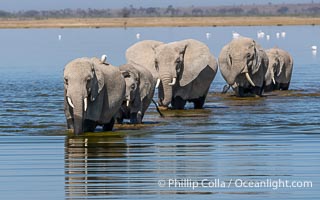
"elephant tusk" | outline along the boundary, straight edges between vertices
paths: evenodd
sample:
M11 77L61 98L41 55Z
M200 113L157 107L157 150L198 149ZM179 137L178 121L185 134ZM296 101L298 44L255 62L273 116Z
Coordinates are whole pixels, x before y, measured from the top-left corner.
M161 81L158 77L155 88L158 88L160 84L160 80Z
M176 78L173 78L172 82L167 85L171 86L175 85L176 82Z
M275 78L273 76L272 78L273 84L276 84Z
M248 72L245 73L246 78L250 84L254 87L255 87L255 85L250 76Z
M84 98L84 110L86 113L87 107L87 98Z
M67 97L67 100L69 104L73 109L74 107L74 106L72 102L70 97Z
M126 102L126 106L129 107L130 101L128 99Z

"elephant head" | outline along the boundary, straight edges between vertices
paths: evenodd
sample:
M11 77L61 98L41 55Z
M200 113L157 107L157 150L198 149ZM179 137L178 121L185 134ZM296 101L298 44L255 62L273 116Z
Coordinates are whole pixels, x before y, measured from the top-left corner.
M263 59L259 51L259 47L253 39L244 37L239 37L241 38L234 39L228 44L224 47L220 54L219 59L220 70L224 78L230 86L234 87L238 86L237 79L243 76L251 86L255 87L256 85L255 81L250 77L259 71L262 59Z
M265 91L280 90L287 90L289 87L291 79L293 67L293 60L291 55L286 51L282 49L275 47L277 48L272 48L267 50L266 53L268 57L269 61L267 72L265 76Z
M74 131L75 134L79 134L85 131L83 125L88 111L88 107L99 97L99 94L104 87L104 77L101 70L94 63L91 59L87 58L80 58L72 61L65 66L64 73L64 81L65 97L65 101L68 106L68 110L70 113L72 120Z
M282 73L284 68L285 62L285 58L278 52L280 51L276 49L272 49L268 51L267 50L267 54L269 59L268 72L266 75L266 85L270 85L272 80L273 85L274 84L276 84L276 79L281 76Z
M166 107L171 103L174 93L175 88L183 87L187 85L197 78L200 73L204 68L208 66L209 61L211 57L209 56L208 52L210 52L207 46L202 43L191 39L187 39L189 40L184 40L161 45L155 49L156 53L155 65L159 75L162 84L159 88L159 105Z
M133 102L136 98L140 98L139 91L140 83L140 79L138 75L138 74L132 72L128 70L126 71L121 71L125 79L126 85L126 91L125 95L126 105L128 108Z

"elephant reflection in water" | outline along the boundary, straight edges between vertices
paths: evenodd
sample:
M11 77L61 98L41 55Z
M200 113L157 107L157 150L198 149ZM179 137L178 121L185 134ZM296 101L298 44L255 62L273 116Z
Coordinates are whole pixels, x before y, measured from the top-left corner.
M90 138L82 137L70 137L66 138L65 145L65 189L66 197L95 196L113 194L118 191L116 185L119 181L124 182L126 181L126 177L121 177L121 174L126 173L127 169L126 156L127 147L122 138L120 137L88 137ZM109 176L109 172L114 170L118 170L119 177L113 177ZM123 159L123 163L115 160Z
M204 159L198 162L190 162L190 160L198 159L196 154L189 154L185 152L190 152L190 144L156 143L151 142L149 143L141 142L141 138L134 138L129 141L125 141L123 136L106 136L102 137L94 136L88 137L67 137L65 143L65 196L68 198L83 198L94 196L103 199L124 196L129 197L129 199L136 199L142 195L159 195L168 192L159 190L158 181L164 178L163 176L172 177L182 173L192 177L199 175L199 171L189 169L209 169L213 167L211 162L207 162L208 159ZM209 146L206 144L201 145L197 144L191 144L196 146L195 151L206 152ZM212 154L206 154L207 157Z

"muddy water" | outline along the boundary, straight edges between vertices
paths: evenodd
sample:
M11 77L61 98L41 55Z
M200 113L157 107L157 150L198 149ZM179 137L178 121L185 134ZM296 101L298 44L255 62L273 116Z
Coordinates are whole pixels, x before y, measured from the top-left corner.
M310 46L317 45L320 28L316 27L275 27L185 28L117 29L56 29L0 30L0 38L4 48L0 49L2 57L0 63L0 193L1 199L130 199L262 199L317 199L320 194L320 114L320 73L319 56L311 53ZM63 104L62 72L64 64L74 57L98 55L107 51L111 61L118 65L124 62L123 52L125 48L136 41L135 35L138 31L144 39L154 39L169 41L191 37L204 41L217 56L224 43L230 41L232 30L256 39L256 32L261 29L271 35L271 40L257 39L259 43L268 48L276 45L291 52L295 60L291 91L267 93L261 98L235 98L232 93L220 94L224 83L219 73L212 85L204 110L164 111L165 118L160 118L152 105L146 116L144 125L138 126L116 126L114 132L105 133L98 129L96 133L89 133L77 138L66 132ZM286 31L286 38L275 38L275 32ZM305 40L299 40L301 31L304 30ZM206 39L205 32L212 32L212 38ZM58 40L57 35L62 34L62 40ZM107 42L100 44L104 38Z

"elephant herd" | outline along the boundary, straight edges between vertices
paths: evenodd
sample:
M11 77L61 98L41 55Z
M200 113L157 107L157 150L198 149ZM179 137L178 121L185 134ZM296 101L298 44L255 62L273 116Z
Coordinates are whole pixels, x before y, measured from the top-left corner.
M117 67L107 63L105 54L100 58L80 58L73 60L66 65L64 71L64 107L67 125L76 135L86 132L93 132L98 125L102 126L104 131L112 130L115 122L122 123L124 119L129 119L132 124L141 123L145 113L152 101L157 88L159 110L160 109L184 109L186 102L192 102L195 109L203 108L210 86L216 75L219 66L220 71L227 84L223 90L223 94L231 87L237 97L262 95L263 91L285 90L289 88L293 65L292 57L284 50L277 48L273 48L265 51L257 42L250 38L240 37L232 41L223 47L217 61L206 45L198 40L190 39L168 43L151 40L140 41L130 47L126 51L127 64Z

